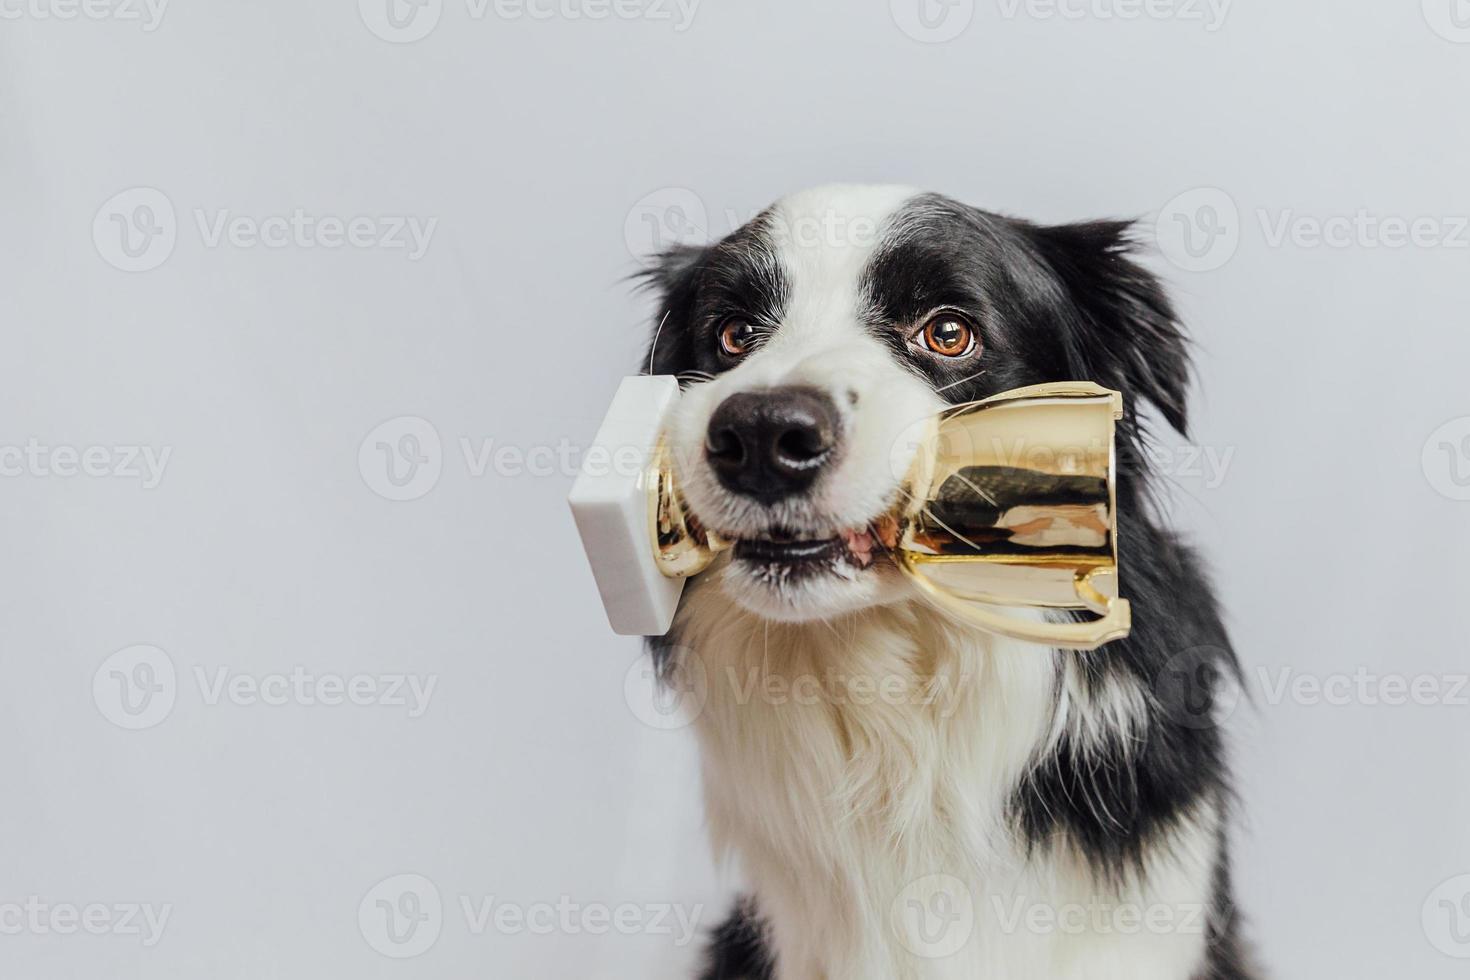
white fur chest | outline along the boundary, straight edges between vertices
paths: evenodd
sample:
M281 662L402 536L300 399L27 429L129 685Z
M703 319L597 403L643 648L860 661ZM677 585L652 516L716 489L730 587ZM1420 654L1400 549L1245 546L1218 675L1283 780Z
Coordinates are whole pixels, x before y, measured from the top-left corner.
M923 980L1065 978L1188 980L1202 955L1213 841L1211 818L1182 834L1145 882L1104 891L1065 848L1039 848L1027 855L1008 825L1006 808L1026 768L1062 724L1098 724L1077 701L1059 713L1054 655L1038 648L954 628L919 605L881 607L822 623L769 624L735 608L710 580L687 596L678 626L681 682L702 685L706 694L697 725L703 751L708 818L717 851L737 853L768 928L779 980ZM1131 906L1169 920L1164 929L1130 929Z

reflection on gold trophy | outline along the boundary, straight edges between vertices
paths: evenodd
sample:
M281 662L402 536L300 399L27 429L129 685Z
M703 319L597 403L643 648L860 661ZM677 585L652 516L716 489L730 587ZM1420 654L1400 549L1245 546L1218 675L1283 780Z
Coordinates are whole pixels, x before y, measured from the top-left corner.
M1122 394L1087 382L1061 382L1018 389L949 409L924 425L903 497L894 516L898 531L895 550L898 563L927 599L959 620L997 634L1063 649L1089 650L1129 634L1130 606L1118 593L1115 427L1122 414ZM668 577L687 577L702 571L727 544L698 526L681 504L664 448L659 450L649 477L650 524L660 569ZM1014 615L1007 610L1051 610L1061 616Z

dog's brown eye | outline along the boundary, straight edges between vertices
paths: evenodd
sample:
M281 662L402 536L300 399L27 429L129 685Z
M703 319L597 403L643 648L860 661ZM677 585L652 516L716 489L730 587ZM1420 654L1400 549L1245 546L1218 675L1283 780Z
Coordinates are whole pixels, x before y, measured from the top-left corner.
M973 328L961 317L952 313L942 313L930 319L923 328L922 335L925 346L931 351L946 357L959 357L971 353L975 346L975 338Z
M747 321L737 317L726 320L719 330L720 347L724 353L733 357L740 357L750 352L755 345L758 334L755 327Z

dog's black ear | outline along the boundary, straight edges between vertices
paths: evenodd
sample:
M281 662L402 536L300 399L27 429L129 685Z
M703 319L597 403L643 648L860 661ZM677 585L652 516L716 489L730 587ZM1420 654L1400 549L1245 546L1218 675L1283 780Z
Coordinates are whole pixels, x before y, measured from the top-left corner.
M1062 316L1062 341L1073 376L1122 391L1132 404L1137 398L1151 402L1175 430L1187 434L1187 400L1191 371L1188 345L1176 313L1159 279L1131 258L1137 247L1130 221L1101 221L1035 228L1035 240L1041 255L1066 287L1073 312Z
M658 303L649 349L642 368L654 374L674 374L687 357L687 327L697 291L699 274L708 251L706 247L691 245L677 245L650 258L645 268L635 275L641 286L655 293Z

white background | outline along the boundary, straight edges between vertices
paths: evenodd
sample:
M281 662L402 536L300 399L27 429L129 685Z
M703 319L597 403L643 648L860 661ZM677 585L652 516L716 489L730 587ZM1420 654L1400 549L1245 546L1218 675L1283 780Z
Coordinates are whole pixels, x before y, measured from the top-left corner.
M665 936L474 931L459 902L678 905L714 922L732 885L705 853L690 734L650 726L636 642L610 636L563 502L571 477L471 471L462 448L583 445L646 341L648 306L623 280L661 235L722 234L785 191L836 179L903 182L1041 221L1138 215L1198 340L1196 444L1229 464L1217 473L1177 455L1173 515L1209 553L1255 698L1231 717L1242 802L1236 849L1240 898L1262 958L1279 977L1462 977L1470 949L1447 928L1470 871L1470 704L1384 705L1355 687L1342 705L1275 693L1282 676L1425 675L1446 694L1467 665L1470 441L1466 291L1470 203L1470 10L1443 3L1235 2L1219 21L1205 4L1100 0L935 4L925 29L915 2L703 2L686 25L673 5L596 21L574 5L542 19L442 0L395 35L381 1L174 3L152 24L52 0L0 3L1 447L146 447L171 453L158 485L7 457L0 483L0 785L0 975L22 978L686 977L694 951ZM434 675L428 708L209 700L218 670L258 680L300 668L314 676ZM257 223L300 210L311 218L436 221L423 254L288 236L281 248L208 237L221 212ZM3 906L36 897L49 905L171 905L162 940L6 927ZM440 897L437 942L401 961L374 950L375 885L398 874L424 875ZM141 731L120 727L118 651L138 645L176 681ZM424 432L422 482L390 502L376 443ZM1310 222L1362 214L1338 248L1312 241ZM1380 221L1426 219L1420 244L1385 246L1395 233Z

